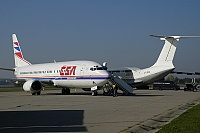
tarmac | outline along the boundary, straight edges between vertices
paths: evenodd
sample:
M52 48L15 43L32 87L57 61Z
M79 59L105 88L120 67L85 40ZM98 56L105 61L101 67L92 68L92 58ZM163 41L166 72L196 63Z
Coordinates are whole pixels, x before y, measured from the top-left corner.
M200 102L200 91L194 92L185 92L182 90L177 91L169 90L165 90L161 91L157 90L135 90L135 95L131 96L124 96L119 94L118 97L104 96L101 94L97 96L91 96L90 92L85 92L78 90L72 90L70 95L61 95L61 90L53 90L49 91L43 91L40 96L33 96L29 93L23 92L0 92L0 132L68 132L72 132L111 133L118 133L137 132L135 133L155 132L159 130L162 126L178 116L188 109Z

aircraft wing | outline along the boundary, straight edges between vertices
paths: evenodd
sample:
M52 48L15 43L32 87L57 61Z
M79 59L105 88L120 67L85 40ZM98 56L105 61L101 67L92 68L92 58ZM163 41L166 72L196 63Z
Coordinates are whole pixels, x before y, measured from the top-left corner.
M200 75L200 72L185 72L177 71L173 71L170 73L180 74L193 75Z
M54 85L53 81L51 80L37 80L44 84L49 85Z
M15 82L17 84L23 84L28 80L24 79L12 78L0 78L1 81L11 82ZM34 80L40 81L42 84L51 85L55 84L50 80L46 80L32 79ZM31 80L31 79L27 79L30 80Z
M142 83L144 81L140 80L134 80L134 83L138 84L136 83Z
M21 79L13 78L0 78L0 81L11 82L18 84L23 84L27 81L25 79Z

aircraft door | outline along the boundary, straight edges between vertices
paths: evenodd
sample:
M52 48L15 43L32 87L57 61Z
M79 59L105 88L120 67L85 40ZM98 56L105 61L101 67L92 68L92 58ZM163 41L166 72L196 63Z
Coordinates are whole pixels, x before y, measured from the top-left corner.
M83 76L84 74L85 69L85 65L83 64L82 63L80 70L80 75Z

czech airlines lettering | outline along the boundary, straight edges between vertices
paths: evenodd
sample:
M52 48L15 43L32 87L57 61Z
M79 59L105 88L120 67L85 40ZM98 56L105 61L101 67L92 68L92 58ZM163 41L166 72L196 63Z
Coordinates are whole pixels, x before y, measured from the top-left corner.
M75 75L76 67L78 66L63 66L61 67L60 76L66 76Z

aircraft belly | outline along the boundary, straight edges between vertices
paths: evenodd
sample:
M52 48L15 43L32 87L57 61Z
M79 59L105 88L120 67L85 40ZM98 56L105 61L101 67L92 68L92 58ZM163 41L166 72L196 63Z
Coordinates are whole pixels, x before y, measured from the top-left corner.
M93 80L89 79L91 80L55 80L53 81L55 86L63 87L74 88L90 88L96 86L102 86L108 81L104 80Z
M138 79L141 80L142 80L144 84L146 83L150 83L154 81L154 80L158 80L163 78L164 77L169 74L170 71L173 71L171 70L166 70L164 71L156 72L156 73L148 75L149 76L145 76Z

